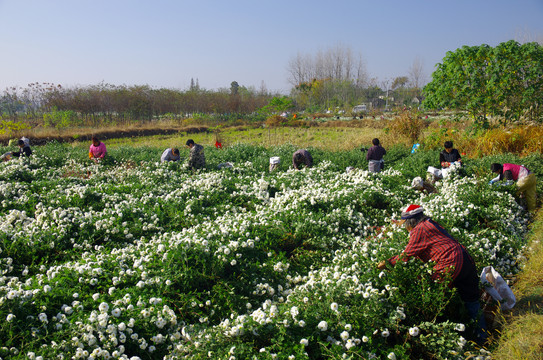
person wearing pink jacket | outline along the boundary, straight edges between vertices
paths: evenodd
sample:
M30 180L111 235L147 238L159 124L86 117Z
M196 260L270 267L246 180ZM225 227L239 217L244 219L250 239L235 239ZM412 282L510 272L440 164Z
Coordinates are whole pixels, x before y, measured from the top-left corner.
M528 211L534 211L536 207L536 178L535 174L525 167L521 165L506 163L502 164L494 163L491 166L491 171L498 175L492 182L503 180L505 171L510 171L512 176L512 180L515 181L518 187L518 192L525 195Z
M96 136L91 137L92 143L90 146L89 151L89 158L94 161L97 162L101 160L106 156L107 152L107 150L105 144L99 140Z

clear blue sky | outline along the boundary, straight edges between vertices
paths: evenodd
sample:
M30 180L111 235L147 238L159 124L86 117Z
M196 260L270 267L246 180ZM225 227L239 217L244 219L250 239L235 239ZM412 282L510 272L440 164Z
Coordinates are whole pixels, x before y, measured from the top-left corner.
M32 82L48 82L68 86L97 84L102 82L117 85L146 85L186 90L192 78L198 79L200 87L208 89L229 88L232 81L259 89L263 81L269 90L287 93L291 87L288 82L287 63L298 53L312 55L340 44L363 57L368 74L379 81L407 75L416 57L422 60L425 74L429 79L436 63L440 62L448 51L453 51L461 46L487 44L493 46L508 40L543 40L543 0L380 0L337 0L333 1L279 0L260 1L256 0L194 0L0 0L0 93L8 86L25 86Z

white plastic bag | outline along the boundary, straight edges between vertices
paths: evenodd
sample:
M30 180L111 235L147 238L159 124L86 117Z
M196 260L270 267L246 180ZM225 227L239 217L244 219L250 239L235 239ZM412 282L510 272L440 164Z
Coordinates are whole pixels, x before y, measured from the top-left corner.
M11 159L12 155L12 153L11 152L7 152L0 156L0 160L5 161L7 161Z
M427 170L428 173L432 174L435 178L439 179L443 178L441 170L431 166L429 166Z
M511 310L516 303L516 299L512 291L503 278L492 266L488 266L483 269L481 274L480 279L482 283L485 287L484 289L493 299L499 303L502 310Z
M412 180L411 187L414 189L418 190L422 190L424 187L424 183L422 178L420 177L416 177Z
M269 171L271 172L277 170L279 167L280 161L280 157L274 156L276 157L271 157L269 163L270 161L269 167Z

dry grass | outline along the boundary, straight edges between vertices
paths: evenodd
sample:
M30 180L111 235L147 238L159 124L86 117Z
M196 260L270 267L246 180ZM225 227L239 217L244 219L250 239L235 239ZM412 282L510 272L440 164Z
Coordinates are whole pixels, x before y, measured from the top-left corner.
M473 142L474 147L473 152L481 155L486 155L500 153L514 153L523 156L535 152L543 152L543 126L523 126L510 129L494 129L487 132Z
M149 123L134 123L127 125L111 125L98 128L94 127L76 127L63 129L36 127L31 129L14 132L7 134L0 134L0 142L6 142L13 138L18 138L25 136L34 139L40 139L53 138L76 139L82 137L89 136L93 134L98 135L108 133L123 133L136 131L143 132L150 130L176 130L181 131L188 128L194 127L194 125L185 123L178 121L173 121L166 120L162 121Z
M409 140L412 144L418 141L423 133L424 129L428 126L428 122L423 119L417 111L407 110L401 112L390 124L390 131L394 136L399 137L403 137Z
M517 298L517 304L511 313L499 316L503 327L500 338L496 341L497 347L493 352L493 358L503 360L532 359L543 359L543 245L540 241L543 237L543 213L540 212L532 229L531 240L531 249L528 255L529 260L513 286L513 290Z

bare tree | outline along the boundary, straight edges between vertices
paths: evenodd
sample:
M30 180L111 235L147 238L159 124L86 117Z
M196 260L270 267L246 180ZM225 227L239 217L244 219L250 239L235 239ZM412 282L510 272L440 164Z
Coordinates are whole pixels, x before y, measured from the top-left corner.
M313 66L312 61L310 56L304 55L298 53L295 57L290 59L287 67L287 71L289 75L288 82L294 86L295 86L301 83L311 81L313 73Z
M355 78L356 84L357 86L362 87L369 85L370 81L367 71L365 63L363 60L361 55L359 55L358 64L357 62Z
M413 63L408 72L410 82L412 87L418 89L422 87L426 81L426 77L424 73L423 66L423 61L417 56L413 62Z
M289 82L293 85L299 85L300 83L312 81L314 79L338 81L350 80L354 80L358 83L366 81L367 77L364 64L360 55L358 61L358 63L353 53L352 49L341 44L326 50L319 50L314 56L298 54L290 60L287 66L287 71L289 75Z
M536 42L541 45L543 46L543 34L534 34L531 32L526 28L524 28L524 29L516 31L515 38L516 41L522 44L532 42Z
M258 95L263 96L267 95L268 93L268 91L265 83L263 79L261 82L260 88L258 94Z

